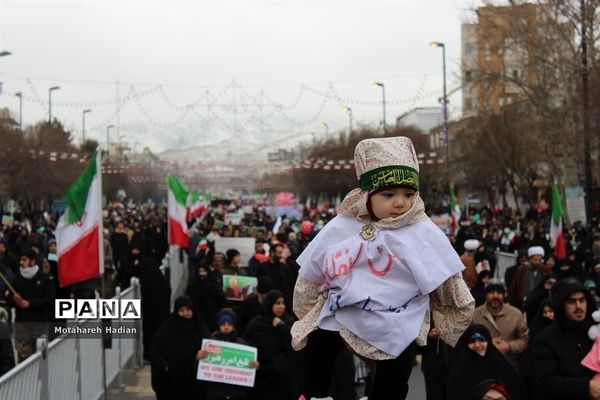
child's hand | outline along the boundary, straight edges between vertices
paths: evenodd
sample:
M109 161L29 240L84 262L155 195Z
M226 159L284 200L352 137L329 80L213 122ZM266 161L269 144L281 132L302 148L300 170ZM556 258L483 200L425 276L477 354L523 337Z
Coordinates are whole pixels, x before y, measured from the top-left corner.
M203 350L199 350L196 355L196 360L198 361L207 358L209 354L208 352Z
M272 321L273 328L283 324L283 321L278 317L274 317Z
M256 369L258 369L260 366L258 361L250 361L248 364L248 366L252 367Z

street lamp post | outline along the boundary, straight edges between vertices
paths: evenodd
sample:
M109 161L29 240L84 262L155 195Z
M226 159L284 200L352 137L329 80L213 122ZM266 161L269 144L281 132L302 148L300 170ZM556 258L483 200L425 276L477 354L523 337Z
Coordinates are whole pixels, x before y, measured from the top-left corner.
M383 83L379 82L373 82L373 85L376 86L380 87L382 90L382 94L383 114L383 121L382 121L384 136L387 132L386 125L386 109L385 90L385 86Z
M436 41L430 43L430 47L442 47L443 85L443 138L445 150L445 159L446 167L445 165L446 177L446 186L450 188L449 152L448 122L447 98L446 75L446 55L445 44L441 42L434 42Z
M110 129L114 128L114 125L108 125L106 128L106 150L107 160L109 160L110 151L109 144L109 133Z
M348 112L349 116L349 128L348 137L351 135L353 127L353 119L352 108L351 108L347 106L343 106L342 109L344 112Z
M584 154L584 164L585 204L586 216L589 222L593 216L592 205L592 181L591 158L590 120L589 105L588 61L587 48L587 28L585 0L580 0L581 26L581 51L582 107Z
M136 153L136 148L139 143L140 142L135 142L133 143L132 156L132 160L135 165Z
M49 89L49 100L48 104L49 110L49 118L48 122L51 123L52 121L52 92L61 88L59 86L55 86L50 88Z
M325 130L325 140L327 143L328 139L328 124L324 122L321 122L320 124Z
M122 139L125 138L125 135L120 135L119 138L119 155L120 163L122 164L124 160L123 154Z
M16 94L15 92L15 96L19 98L19 128L22 133L22 94L21 92L17 92Z
M443 84L443 138L445 149L445 161L448 166L449 158L449 151L448 124L447 97L446 74L446 57L445 44L441 42L431 42L429 46L434 48L438 47L442 48Z
M86 144L85 143L85 118L86 114L91 112L93 110L89 109L87 109L82 111L82 145Z

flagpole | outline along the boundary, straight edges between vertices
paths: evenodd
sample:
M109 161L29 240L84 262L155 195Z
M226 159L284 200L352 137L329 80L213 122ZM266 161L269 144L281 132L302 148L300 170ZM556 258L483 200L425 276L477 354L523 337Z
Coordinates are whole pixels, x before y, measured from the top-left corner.
M168 211L167 212L167 240L170 248L171 242L171 229L168 216ZM166 177L167 181L164 183L166 183L167 195L167 210L168 210L169 204L169 178L170 174L168 172Z
M102 195L102 178L101 161L101 157L96 157L96 162L97 174L99 182L100 192L100 206L98 211L99 215L98 214L99 226L98 225L99 232L99 272L102 279L104 272L104 245L103 218ZM105 289L102 286L103 294Z
M104 265L104 250L103 227L102 189L102 176L101 163L100 161L102 153L98 151L99 147L97 149L96 161L97 175L99 182L100 190L100 194L99 221L99 265L101 288L101 298L104 298L105 294ZM105 333L103 332L101 336L102 363L103 375L103 399L108 400L108 391L106 371L106 364ZM108 157L108 147L105 155ZM104 323L101 327L105 329ZM108 158L105 159L108 163Z

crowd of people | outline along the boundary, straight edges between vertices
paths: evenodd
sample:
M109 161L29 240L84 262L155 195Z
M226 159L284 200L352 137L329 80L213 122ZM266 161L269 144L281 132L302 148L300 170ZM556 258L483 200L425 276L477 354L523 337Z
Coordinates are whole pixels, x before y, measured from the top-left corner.
M271 212L265 200L237 200L216 204L197 220L191 222L188 252L189 278L185 295L178 298L170 311L171 287L158 268L168 249L165 206L146 205L124 206L118 202L104 210L105 273L102 277L67 287L58 285L56 245L53 235L57 215L42 212L28 215L17 215L0 230L0 271L6 280L0 280L0 320L0 375L33 353L35 339L51 325L27 325L19 322L56 323L53 312L54 298L112 298L116 285L126 289L132 277L140 278L143 310L144 357L152 366L152 384L158 399L180 398L297 400L306 388L307 351L292 351L291 325L299 318L293 313L294 291L300 267L295 260L336 214L334 207L301 206L301 217L278 217ZM447 235L465 267L462 276L477 304L472 323L454 348L440 338L440 330L432 321L426 346L415 349L421 355L428 399L471 399L479 393L497 393L507 399L600 398L600 381L593 380L594 372L579 364L594 344L587 334L597 302L596 286L600 285L600 230L594 219L586 227L576 222L566 232L566 257L557 259L548 239L549 212L532 209L525 215L486 206L463 217L456 232ZM257 347L256 382L252 388L196 380L197 361L207 357L201 340L210 338ZM355 358L352 351L342 345L336 353L328 389L335 399L355 399ZM256 292L243 301L228 300L223 290L223 275L246 275L258 278ZM238 248L218 253L213 243L217 237L254 237L256 253L248 260L241 260ZM497 251L516 253L515 265L503 271L497 269ZM246 208L243 219L234 224L224 216Z
M566 245L564 257L559 257L551 246L549 234L550 212L539 212L532 208L526 216L494 214L490 209L475 211L462 220L457 234L450 237L465 266L463 276L476 302L472 324L454 349L438 339L438 330L434 327L428 336L431 340L423 350L422 370L425 376L428 399L467 399L480 381L493 379L506 388L505 399L599 399L598 381L593 379L596 372L583 366L581 362L590 351L594 342L588 335L588 330L595 324L591 314L598 309L596 289L600 270L600 233L597 221L593 219L586 230L579 222L564 231ZM516 253L515 264L503 270L497 269L497 251Z

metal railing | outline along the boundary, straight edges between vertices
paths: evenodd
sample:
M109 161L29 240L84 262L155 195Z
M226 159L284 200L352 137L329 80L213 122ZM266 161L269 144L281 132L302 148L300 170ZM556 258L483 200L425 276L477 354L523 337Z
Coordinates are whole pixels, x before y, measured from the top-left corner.
M143 366L143 354L142 325L141 320L137 320L135 338L112 336L112 347L104 349L103 337L93 338L83 338L76 334L63 334L48 343L47 338L38 338L36 345L36 352L0 378L0 399L80 400L99 399L106 393L108 387L116 378L121 386L121 372L125 365L132 361L139 367ZM171 290L171 307L176 298L185 292L187 281L187 255L177 247L171 246L160 267L163 274L169 278ZM121 293L119 286L114 299L141 299L141 294L139 280L132 277L131 286ZM80 321L81 326L91 321Z
M0 378L0 399L55 399L59 400L98 399L105 393L107 385L115 379L125 364L133 358L140 366L142 344L141 319L136 321L136 333L134 338L125 338L117 335L112 338L112 347L104 349L102 336L81 338L77 333L62 334L50 342L44 337L37 339L35 353ZM140 288L138 279L132 278L131 287L122 292L117 288L115 299L140 299ZM85 320L77 322L77 326L82 327L94 321Z

